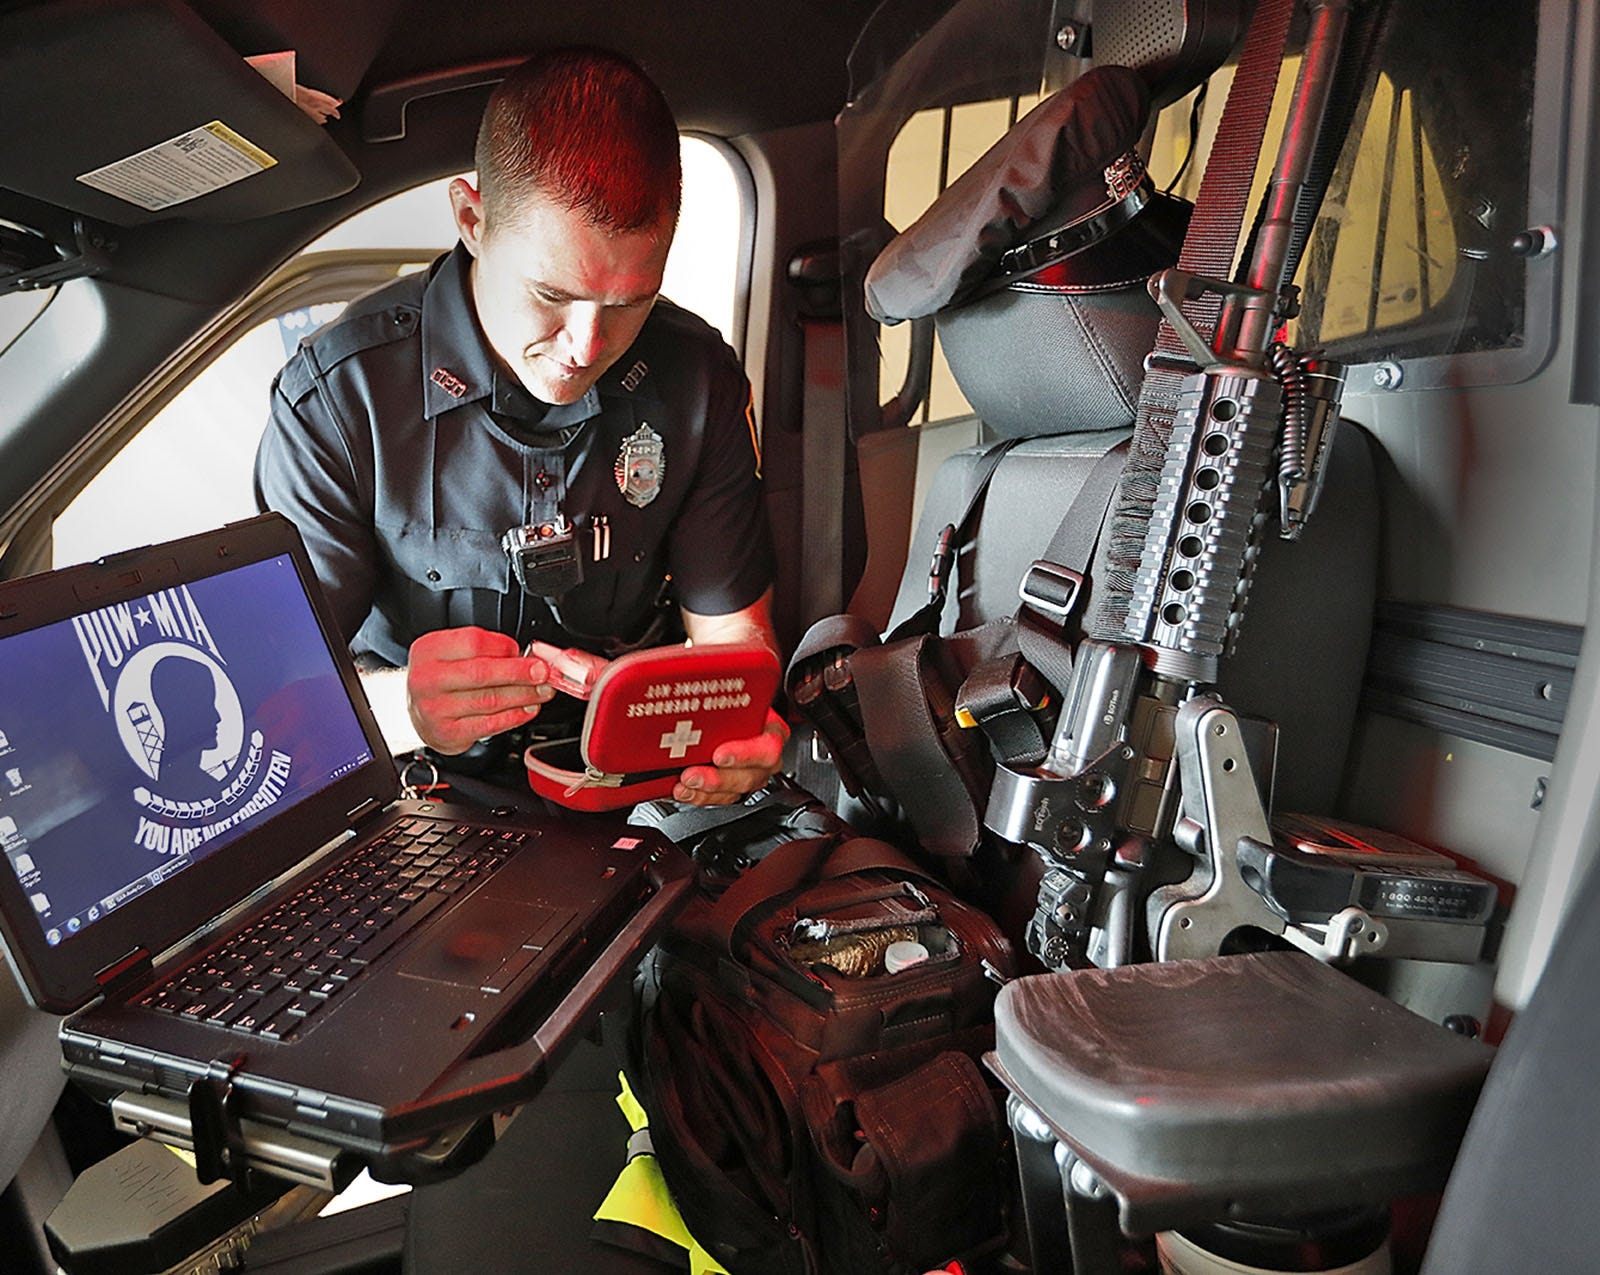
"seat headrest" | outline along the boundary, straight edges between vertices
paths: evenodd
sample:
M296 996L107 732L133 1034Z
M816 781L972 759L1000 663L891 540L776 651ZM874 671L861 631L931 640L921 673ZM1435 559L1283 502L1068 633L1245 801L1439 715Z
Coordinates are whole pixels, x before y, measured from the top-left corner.
M1157 198L1135 148L1148 116L1149 99L1143 78L1125 67L1110 66L1093 69L1035 107L936 199L920 218L885 247L866 275L866 305L873 317L888 324L929 315L1065 257L1080 257L1113 237L1120 248L1133 237L1115 233L1138 224L1139 214ZM1107 287L1106 270L1120 283L1138 276L1097 254L1081 266Z
M966 399L993 433L1011 438L1118 429L1134 419L1145 359L1154 344L1159 313L1144 286L1147 278L1177 262L1191 208L1186 202L1157 194L1134 147L1146 123L1148 100L1144 80L1132 70L1113 66L1091 70L1025 116L880 254L866 276L866 309L884 323L936 314L941 348Z

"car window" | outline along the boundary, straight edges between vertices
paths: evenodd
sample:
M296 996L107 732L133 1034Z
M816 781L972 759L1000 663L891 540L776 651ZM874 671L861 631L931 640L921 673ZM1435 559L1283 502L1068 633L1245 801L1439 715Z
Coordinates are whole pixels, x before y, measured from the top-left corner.
M251 475L255 450L264 426L271 380L302 338L339 315L349 297L287 311L258 324L224 350L118 451L54 521L52 566L62 567L132 546L189 534L255 514ZM702 138L683 138L684 198L678 231L667 266L663 293L713 324L738 349L741 247L749 216L742 184L727 150ZM330 266L344 250L386 248L416 258L401 269L419 268L456 241L443 178L395 195L353 216L306 247L302 256L323 255ZM0 312L0 349L4 344L7 312Z
M1550 293L1547 269L1529 269L1539 241L1520 234L1537 224L1555 181L1538 171L1552 148L1539 145L1541 97L1561 90L1559 75L1534 76L1544 39L1537 0L1515 0L1501 15L1505 37L1488 50L1445 0L1420 0L1395 11L1377 48L1296 277L1303 306L1288 335L1299 349L1318 349L1350 365L1435 360L1431 377L1407 373L1407 386L1507 381L1539 361L1532 344L1548 340ZM1193 200L1207 151L1232 80L1232 67L1213 75L1197 118L1192 118L1193 97L1166 110L1158 122L1149 165L1156 181ZM1285 59L1252 197L1255 207L1268 178L1301 59L1294 55ZM1195 134L1198 153L1185 165ZM1476 356L1476 370L1460 358Z

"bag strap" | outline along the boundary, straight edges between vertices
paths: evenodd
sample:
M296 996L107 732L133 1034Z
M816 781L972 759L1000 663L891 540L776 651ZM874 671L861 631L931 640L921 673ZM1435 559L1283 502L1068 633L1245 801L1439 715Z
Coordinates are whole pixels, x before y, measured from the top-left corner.
M747 820L766 820L776 827L812 798L801 789L773 783L737 803L715 806L683 806L676 803L640 803L628 816L627 823L653 827L674 843L682 844L715 830Z

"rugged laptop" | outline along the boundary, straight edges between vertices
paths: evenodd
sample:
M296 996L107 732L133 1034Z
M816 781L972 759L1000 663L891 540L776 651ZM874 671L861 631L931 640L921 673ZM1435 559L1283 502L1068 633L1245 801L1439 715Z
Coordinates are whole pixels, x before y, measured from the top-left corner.
M149 1110L186 1113L202 1174L238 1173L265 1135L310 1138L397 1177L415 1176L466 1127L531 1095L608 985L627 973L688 889L692 870L682 853L648 831L582 815L537 820L402 798L398 779L292 523L269 514L210 533L0 585L0 918L11 964L35 1005L67 1016L59 1032L69 1074L100 1090L126 1090Z

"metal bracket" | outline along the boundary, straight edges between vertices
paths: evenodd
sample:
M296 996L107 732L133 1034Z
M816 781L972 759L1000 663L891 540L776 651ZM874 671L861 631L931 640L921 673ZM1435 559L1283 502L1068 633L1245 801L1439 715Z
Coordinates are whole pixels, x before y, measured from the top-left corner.
M1086 960L1113 850L1118 802L1134 756L1132 746L1119 741L1074 776L1063 776L1044 768L1024 772L998 764L984 818L986 826L1004 839L1031 847L1045 860L1046 870L1040 885L1036 910L1027 927L1028 948L1051 969L1069 968Z
M1208 371L1230 365L1196 329L1182 310L1182 302L1196 300L1207 294L1236 299L1245 303L1246 307L1276 304L1276 298L1264 291L1228 281L1194 274L1173 267L1150 276L1147 287L1151 296L1199 369Z
M345 1152L303 1137L247 1119L239 1122L238 1145L248 1166L271 1176L330 1192L340 1191L356 1171ZM112 1099L110 1106L114 1127L120 1132L150 1139L192 1151L196 1150L189 1110L185 1103L160 1096L125 1092Z
M1287 923L1244 878L1238 858L1238 846L1247 840L1269 847L1273 839L1236 715L1213 694L1193 697L1178 708L1176 742L1183 797L1177 837L1200 861L1187 881L1155 890L1149 902L1150 931L1155 935L1156 958L1161 961L1218 955L1227 936L1240 927L1252 926L1274 935L1284 934Z
M1070 868L1083 853L1110 856L1117 803L1134 752L1129 744L1118 742L1076 775L1064 776L1044 768L1021 771L998 765L985 814L985 826L1007 840L1033 848L1051 863Z
M1285 927L1284 937L1302 950L1326 963L1350 960L1359 955L1377 953L1383 949L1388 939L1388 927L1362 909L1350 906L1333 915L1326 924L1301 923Z

